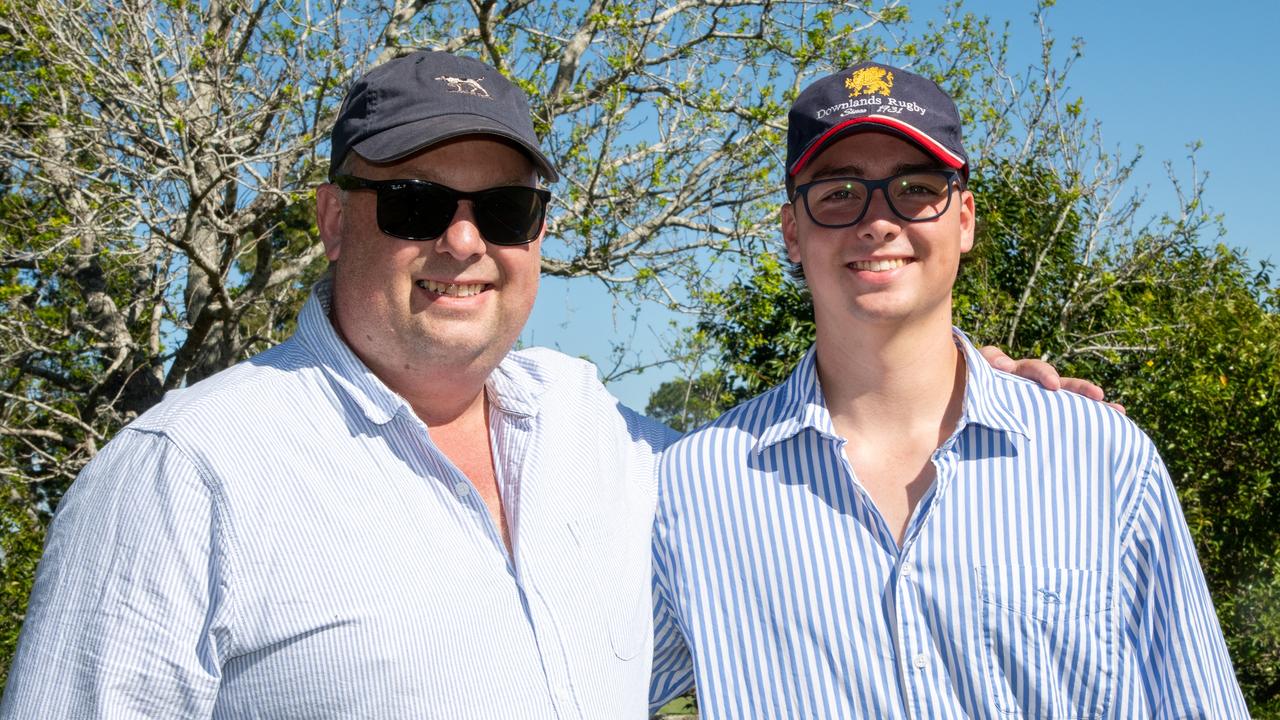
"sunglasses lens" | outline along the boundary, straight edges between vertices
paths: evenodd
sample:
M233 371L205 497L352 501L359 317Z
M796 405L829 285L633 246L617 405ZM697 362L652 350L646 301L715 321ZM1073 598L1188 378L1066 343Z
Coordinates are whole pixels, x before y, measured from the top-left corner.
M469 193L459 192L442 185L414 180L371 181L351 176L340 176L334 181L345 190L375 190L377 194L377 220L379 228L385 234L407 240L421 241L434 240L446 232L457 211L459 198L472 200L476 225L486 241L496 245L523 245L535 239L541 229L550 193L544 190L519 186L501 187Z
M448 189L424 183L389 184L378 190L377 219L380 229L386 234L409 240L429 240L439 237L447 228L456 210L457 200Z
M476 209L476 222L486 241L499 245L523 245L534 240L543 225L544 201L539 192L530 187L496 187L483 193Z
M534 188L522 187L499 187L479 193L476 211L478 229L488 242L498 245L520 245L533 241L541 228L545 210L545 199L543 194Z

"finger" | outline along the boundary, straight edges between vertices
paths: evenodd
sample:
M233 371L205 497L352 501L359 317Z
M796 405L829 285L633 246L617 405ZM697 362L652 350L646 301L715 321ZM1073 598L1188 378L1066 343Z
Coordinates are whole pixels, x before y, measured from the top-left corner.
M993 345L987 345L979 349L982 355L993 368L1006 372L1015 372L1017 363L998 347Z
M1105 397L1105 393L1101 387L1087 380L1067 377L1069 378L1061 378L1061 388L1089 398L1096 401L1102 401Z
M1038 383L1047 390L1058 390L1061 386L1060 377L1055 368L1047 362L1035 359L1024 359L1016 362L1014 373L1021 377Z

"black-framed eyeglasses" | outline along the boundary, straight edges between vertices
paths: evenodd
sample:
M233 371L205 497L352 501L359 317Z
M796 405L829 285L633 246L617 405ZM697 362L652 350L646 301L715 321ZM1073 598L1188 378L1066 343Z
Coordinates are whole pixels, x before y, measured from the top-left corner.
M350 175L339 175L332 181L343 190L374 190L377 195L377 223L380 230L387 235L411 241L433 240L444 234L456 213L459 199L472 201L477 229L487 242L502 246L515 246L532 242L540 232L551 193L547 190L523 186L502 186L471 192L459 191L437 183L412 179L371 180Z
M897 217L908 222L922 222L936 219L946 213L952 200L951 186L959 181L958 172L951 170L923 170L902 173L878 180L870 180L853 177L836 177L819 179L796 187L792 202L796 203L796 197L801 198L808 214L815 224L829 228L849 227L860 222L868 209L873 192L878 188L882 191L890 208Z

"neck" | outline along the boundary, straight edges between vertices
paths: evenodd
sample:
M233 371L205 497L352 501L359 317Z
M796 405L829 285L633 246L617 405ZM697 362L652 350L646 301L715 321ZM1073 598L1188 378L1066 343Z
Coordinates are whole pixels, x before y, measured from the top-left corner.
M421 420L430 428L450 424L467 416L484 416L485 384L494 367L477 368L473 367L461 368L421 367L381 368L370 365L370 369L391 389L407 401Z
M441 377L449 378L449 382L441 382L437 379L426 387L416 387L406 392L389 385L406 399L414 409L415 413L430 429L473 418L485 418L485 378L463 383L455 376L445 374Z
M816 347L818 373L826 403L837 426L863 437L896 437L936 435L940 444L959 421L964 389L964 362L951 334L950 319L949 315L930 322L907 327L858 323L856 328L849 328L847 322L836 332L823 333L822 329L833 324L819 322Z
M413 361L397 362L385 362L380 358L366 356L347 340L340 326L331 316L331 325L344 344L390 389L405 399L414 410L415 414L429 427L447 425L468 416L484 417L485 383L502 359L495 362L478 361L462 365L448 366L436 364L421 364Z

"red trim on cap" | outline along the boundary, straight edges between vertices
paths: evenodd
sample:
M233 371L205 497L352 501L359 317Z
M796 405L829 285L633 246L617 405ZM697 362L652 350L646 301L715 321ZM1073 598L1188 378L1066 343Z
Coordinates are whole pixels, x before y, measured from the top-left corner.
M899 119L882 115L872 115L847 120L831 128L820 136L800 158L791 171L791 175L796 175L819 150L835 135L851 126L861 123L873 123L886 125L904 133L923 147L946 165L955 169L962 169L966 163L962 158L946 148L919 129Z

